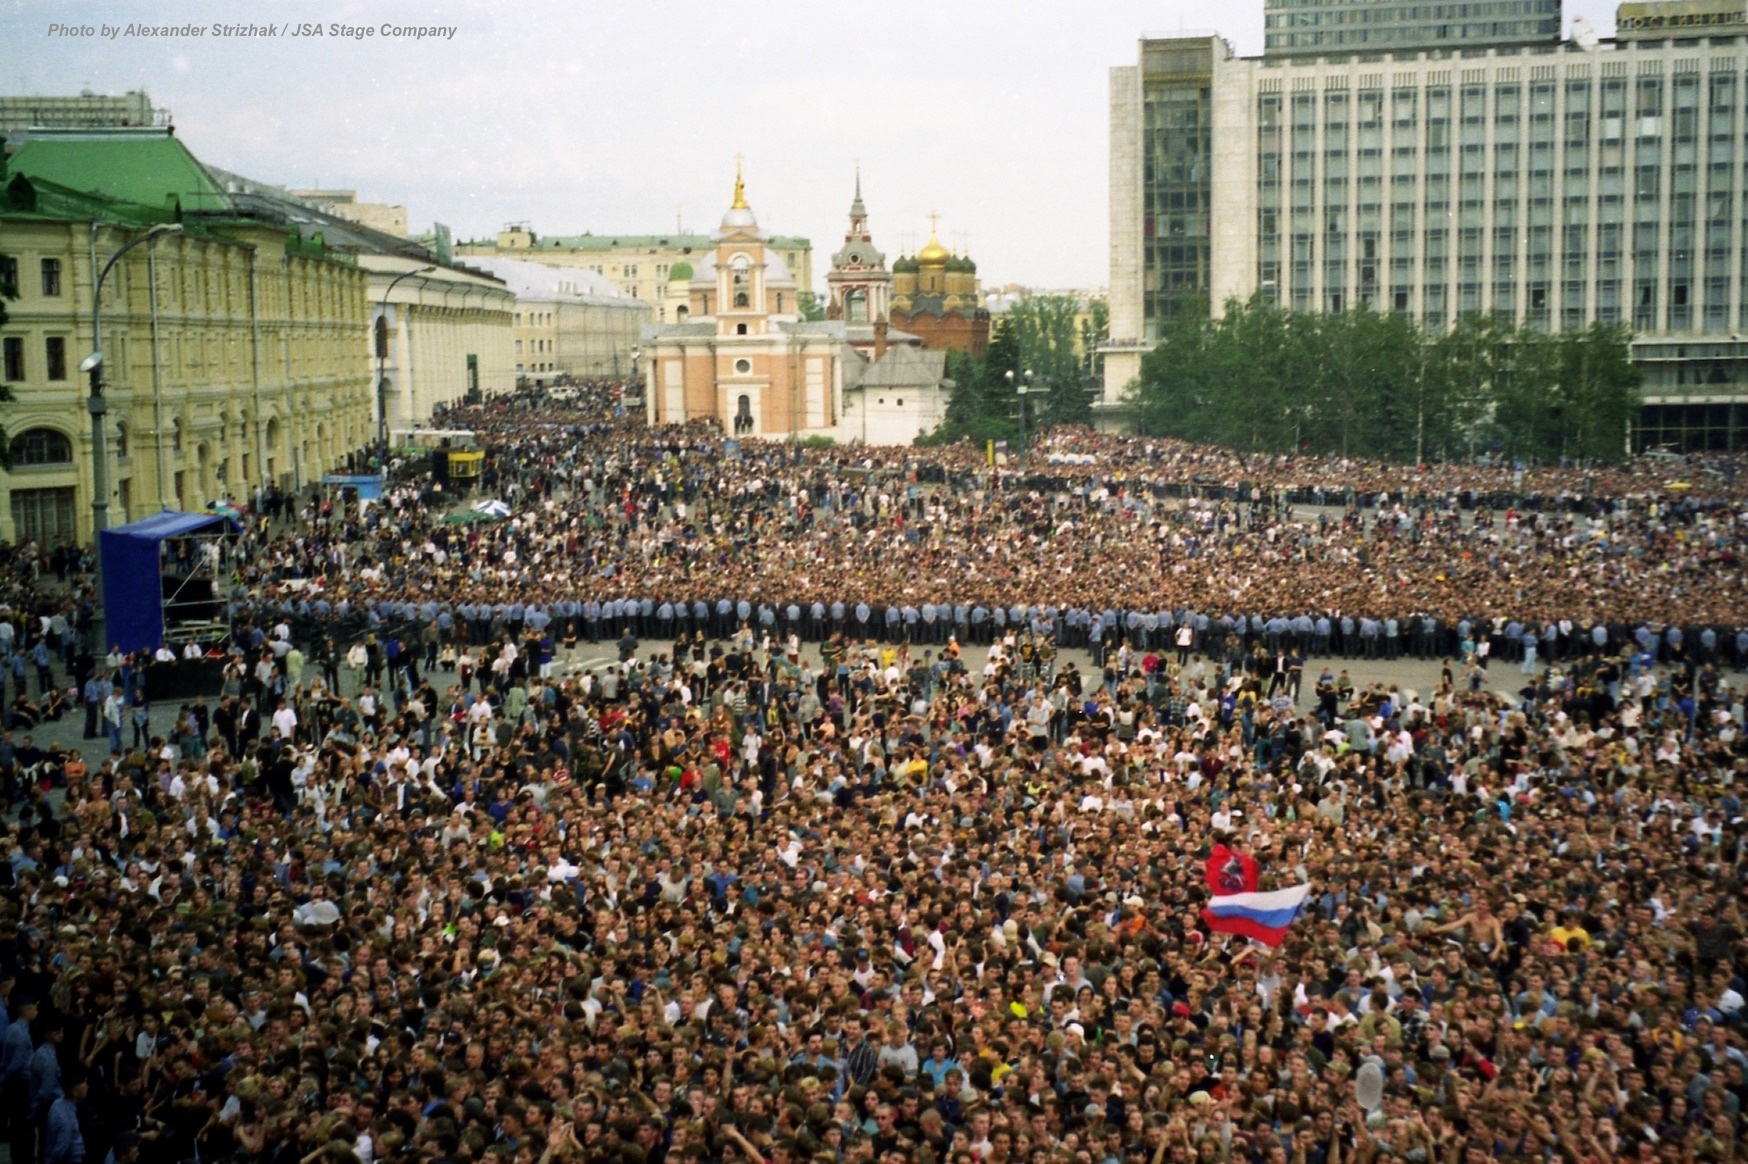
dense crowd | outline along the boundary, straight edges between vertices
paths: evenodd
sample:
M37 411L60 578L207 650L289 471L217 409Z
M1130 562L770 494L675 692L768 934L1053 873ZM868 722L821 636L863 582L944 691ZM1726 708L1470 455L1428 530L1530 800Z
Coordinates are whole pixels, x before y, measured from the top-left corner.
M711 429L647 430L621 414L612 384L558 402L536 393L445 416L480 435L508 521L448 525L452 498L412 478L370 508L319 493L252 519L225 555L235 625L215 701L155 710L77 762L0 739L0 771L24 806L0 843L0 1097L13 1164L717 1162L934 1164L1735 1160L1744 1158L1743 780L1743 504L1733 461L1686 466L1688 490L1653 463L1606 471L1266 462L1147 440L1055 431L1012 473L975 450L819 450L749 441L728 461ZM63 636L49 678L70 674L100 737L112 709L145 705L139 666L78 651L82 563L62 555L64 586L27 546L8 559L9 660ZM1310 906L1277 949L1209 932L1201 861L1218 841L1256 857L1268 886L1310 884ZM1425 691L1367 680L1369 656L1444 660ZM619 663L575 665L589 639L619 643ZM1376 1069L1383 1096L1361 1108L1355 1079Z

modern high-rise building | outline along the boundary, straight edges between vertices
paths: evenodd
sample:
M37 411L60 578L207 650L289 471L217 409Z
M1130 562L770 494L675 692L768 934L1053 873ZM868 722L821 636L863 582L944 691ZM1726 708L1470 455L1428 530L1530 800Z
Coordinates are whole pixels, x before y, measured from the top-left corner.
M1111 70L1111 321L1101 417L1122 424L1125 391L1173 313L1261 295L1299 311L1339 311L1361 304L1410 316L1429 330L1448 329L1464 314L1492 312L1549 331L1622 321L1635 331L1634 357L1647 376L1636 447L1735 448L1748 444L1748 203L1743 169L1748 115L1748 12L1731 22L1714 13L1740 5L1670 0L1623 5L1623 37L1556 43L1541 37L1485 47L1354 50L1241 58L1218 36L1143 40L1137 63ZM1309 8L1383 11L1396 5L1324 3Z
M1270 56L1413 51L1527 44L1536 41L1553 44L1560 35L1561 0L1465 0L1438 4L1427 0L1265 0L1265 54Z

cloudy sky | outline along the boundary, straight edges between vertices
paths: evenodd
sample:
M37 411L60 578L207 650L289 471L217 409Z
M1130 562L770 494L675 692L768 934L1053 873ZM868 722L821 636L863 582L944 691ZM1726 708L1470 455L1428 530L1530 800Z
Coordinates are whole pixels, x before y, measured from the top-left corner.
M357 188L362 199L405 204L416 230L439 220L466 238L521 220L543 233L639 233L713 228L730 200L736 153L744 155L748 197L764 229L813 238L819 278L840 240L858 159L875 239L890 255L926 240L930 211L939 211L943 242L969 246L987 286L1092 287L1107 281L1107 68L1134 61L1138 36L1204 29L1222 32L1242 54L1261 52L1262 0L1220 3L1209 0L980 0L935 6L831 5L794 0L529 0L435 3L406 0L155 0L0 0L0 93L51 94L145 88L201 159L270 183ZM452 39L265 39L102 36L102 26L235 23L243 11L256 22L455 27ZM1605 35L1612 29L1612 0L1566 0L1567 18L1583 15ZM97 37L51 35L52 24L93 26Z

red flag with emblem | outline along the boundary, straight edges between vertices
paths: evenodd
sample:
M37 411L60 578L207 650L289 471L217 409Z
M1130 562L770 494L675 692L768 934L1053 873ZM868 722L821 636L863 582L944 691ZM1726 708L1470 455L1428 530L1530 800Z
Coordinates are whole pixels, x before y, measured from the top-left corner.
M1252 857L1230 850L1223 844L1215 844L1206 863L1206 880L1212 894L1221 896L1258 891L1258 865Z

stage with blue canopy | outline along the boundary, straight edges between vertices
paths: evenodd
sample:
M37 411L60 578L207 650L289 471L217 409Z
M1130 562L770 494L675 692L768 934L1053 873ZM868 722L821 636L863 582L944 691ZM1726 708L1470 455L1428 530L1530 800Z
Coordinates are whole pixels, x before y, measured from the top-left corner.
M201 535L223 535L232 525L230 519L220 514L165 511L98 535L103 569L103 598L109 643L100 645L100 651L113 644L124 652L153 649L165 641L166 626L161 547L166 540Z

